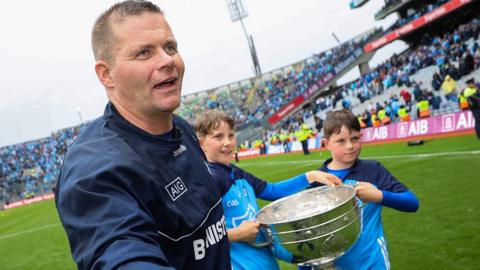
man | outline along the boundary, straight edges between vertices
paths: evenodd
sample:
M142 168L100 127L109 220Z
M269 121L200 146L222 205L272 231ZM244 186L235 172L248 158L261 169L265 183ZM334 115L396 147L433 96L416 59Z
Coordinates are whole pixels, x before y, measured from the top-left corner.
M304 152L304 155L310 155L310 153L308 147L308 140L312 134L312 132L306 124L301 124L298 131L295 132L295 136L300 143L301 143L303 152Z
M105 87L109 101L103 116L93 121L79 136L67 154L59 178L56 191L56 205L70 243L73 257L80 269L230 269L230 258L220 194L205 164L205 158L192 128L184 120L171 113L179 106L184 68L184 63L177 50L177 44L172 32L160 9L152 3L145 1L125 1L114 5L97 19L92 32L92 46L96 61L95 70L100 81Z
M463 92L464 97L466 98L468 102L468 106L471 111L475 121L475 128L476 134L478 139L480 139L480 94L478 89L475 83L475 81L473 78L466 81L467 85Z

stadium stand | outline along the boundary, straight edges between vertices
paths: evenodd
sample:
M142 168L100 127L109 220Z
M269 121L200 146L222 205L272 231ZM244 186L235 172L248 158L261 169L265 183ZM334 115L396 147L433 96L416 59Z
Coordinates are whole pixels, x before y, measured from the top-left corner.
M260 126L266 117L269 117L290 101L310 88L316 82L329 73L334 72L336 66L343 62L378 33L379 29L373 29L338 46L288 66L270 72L260 77L256 77L203 92L185 96L178 113L193 124L195 114L206 109L219 109L225 111L235 119L238 130L253 126Z
M284 130L298 130L301 123L309 123L313 128L313 114L323 119L329 110L344 108L349 109L358 115L369 115L385 108L392 121L399 121L398 110L401 105L407 105L404 99L400 98L402 90L408 92L412 97L412 101L408 106L410 113L410 119L417 119L417 102L428 98L431 116L446 113L461 111L458 100L450 101L446 99L444 91L433 87L432 83L434 74L439 73L442 84L447 74L451 74L457 82L455 98L465 86L465 80L474 77L478 82L480 77L479 65L480 19L474 18L464 24L461 24L455 29L431 37L427 35L417 44L399 55L395 55L386 61L362 76L357 80L339 87L332 93L318 98L313 106L304 110L287 120L280 130L271 129L263 135L265 141L273 141L269 139ZM369 119L367 127L372 125Z
M33 141L4 147L0 149L0 202L7 203L22 199L27 199L36 195L51 193L56 181L63 158L69 146L78 134L81 128L79 126L56 131L49 137Z

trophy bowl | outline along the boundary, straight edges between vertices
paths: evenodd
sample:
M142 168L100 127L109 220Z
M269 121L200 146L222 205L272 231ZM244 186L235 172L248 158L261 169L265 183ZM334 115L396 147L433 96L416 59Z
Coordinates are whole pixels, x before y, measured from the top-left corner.
M275 201L262 208L256 216L256 221L262 225L265 236L267 242L258 245L263 246L271 245L283 248L293 255L297 263L314 261L316 264L327 265L331 264L335 258L342 255L357 239L361 229L360 214L360 206L355 197L355 190L352 186L342 185L341 186L331 187L324 186L310 189L297 193Z

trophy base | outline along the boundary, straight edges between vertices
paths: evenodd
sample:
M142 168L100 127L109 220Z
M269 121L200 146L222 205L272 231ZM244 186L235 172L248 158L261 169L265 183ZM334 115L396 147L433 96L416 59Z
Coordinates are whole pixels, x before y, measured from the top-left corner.
M316 260L311 260L304 263L297 264L298 268L298 270L334 270L336 269L333 263L333 259L327 259L329 260L321 259L314 259Z

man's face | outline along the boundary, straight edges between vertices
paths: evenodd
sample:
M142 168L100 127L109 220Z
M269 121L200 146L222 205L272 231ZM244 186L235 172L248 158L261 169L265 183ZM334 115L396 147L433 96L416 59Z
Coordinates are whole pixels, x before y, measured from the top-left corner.
M113 62L109 67L110 84L106 85L109 97L115 105L121 106L130 112L140 117L159 115L157 113L172 113L179 105L180 101L182 81L185 67L182 59L177 50L177 43L167 22L161 14L147 12L137 16L126 17L120 22L112 21L112 30L118 41L112 46Z
M352 166L360 154L361 150L361 145L360 141L361 135L359 131L352 130L350 131L344 126L342 126L339 134L332 134L329 139L324 139L324 143L326 148L330 151L333 159L333 163L341 168L348 168Z
M236 138L234 132L226 122L222 122L219 127L220 128L215 129L204 137L199 139L201 146L207 157L208 161L222 164L227 165L232 161L234 152L234 148L236 145Z

